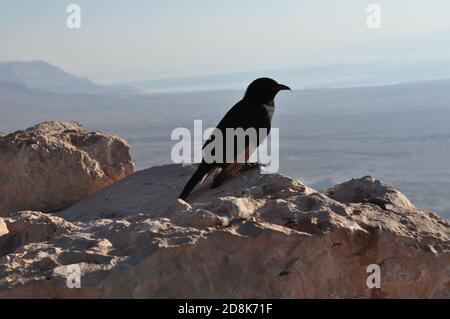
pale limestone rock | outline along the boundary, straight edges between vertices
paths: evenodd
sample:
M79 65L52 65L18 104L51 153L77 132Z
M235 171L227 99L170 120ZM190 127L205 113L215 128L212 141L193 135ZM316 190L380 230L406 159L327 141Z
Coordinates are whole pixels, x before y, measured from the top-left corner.
M2 218L0 218L0 236L4 235L8 233L8 230L6 224Z
M0 244L0 253L4 255L13 251L17 248L25 245L29 243L44 242L59 236L80 229L73 224L68 222L61 218L56 216L52 216L44 213L31 211L22 211L11 214L10 218L5 218L4 221L7 230L2 240L3 244Z
M333 187L323 192L329 197L344 203L354 203L361 202L370 203L382 206L386 208L385 205L407 208L412 208L413 206L406 196L389 185L384 184L370 176L366 176L359 179L353 179L350 181Z
M52 121L42 123L23 131L18 131L0 138L0 216L6 216L16 211L27 210L56 211L67 207L82 198L134 172L134 165L131 161L127 142L115 135L98 132L88 132L80 124L73 122L62 122Z
M51 216L36 212L19 212L5 220L10 233L0 238L22 237L17 248L0 258L0 298L32 297L38 298L327 298L450 298L449 282L450 278L450 224L435 214L414 208L391 188L367 179L351 181L335 188L338 194L352 193L351 201L345 195L329 197L305 186L299 181L280 175L262 175L257 169L241 173L215 190L210 188L210 179L193 192L186 202L176 198L195 168L176 165L167 165L138 172ZM82 272L80 289L66 288L67 265L78 264ZM366 286L368 264L378 264L381 268L381 289L370 289Z

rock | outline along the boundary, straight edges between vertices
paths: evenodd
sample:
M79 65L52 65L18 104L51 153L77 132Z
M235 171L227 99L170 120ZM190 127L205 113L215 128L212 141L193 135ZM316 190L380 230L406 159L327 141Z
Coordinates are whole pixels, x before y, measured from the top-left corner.
M192 193L187 202L176 198L195 168L176 165L167 165L138 172L51 216L36 212L18 212L5 220L9 233L0 238L21 238L14 250L0 258L0 298L292 298L449 298L450 266L450 224L439 216L407 204L395 190L367 178L351 181L336 187L332 198L286 176L262 174L256 169L241 173L218 188L210 189L210 178ZM369 289L367 266L377 263L381 268L381 288ZM81 288L68 289L67 280L74 267L79 267ZM373 204L371 198L381 199L390 205L387 210L377 199Z
M0 218L0 236L2 236L8 233L8 230L6 224L2 218Z
M4 219L4 222L7 229L3 239L4 244L0 248L0 257L13 251L17 248L25 245L29 243L44 242L52 239L58 236L76 230L80 228L72 224L59 217L46 214L45 213L29 211L16 212L9 218Z
M53 121L39 124L24 131L18 131L0 138L0 216L7 216L11 213L22 210L36 210L48 212L60 210L106 186L133 173L134 165L131 161L127 142L115 135L98 132L88 132L80 124L73 122L59 122Z
M389 185L384 184L370 176L366 176L359 179L352 179L351 181L337 185L329 189L324 191L327 196L343 203L370 203L379 205L385 208L387 205L406 208L413 208L413 206L406 196Z

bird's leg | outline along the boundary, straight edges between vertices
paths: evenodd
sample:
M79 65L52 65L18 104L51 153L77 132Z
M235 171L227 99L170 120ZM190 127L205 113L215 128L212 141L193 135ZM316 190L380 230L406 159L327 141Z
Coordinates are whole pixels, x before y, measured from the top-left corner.
M213 175L215 179L219 174L220 174L223 169L224 168L220 167L218 168L213 171Z
M264 167L267 165L259 162L246 162L242 168L241 167L241 171L246 171L259 168Z
M239 172L241 168L244 164L238 163L231 163L223 167L219 174L218 174L214 177L213 182L211 188L215 188L219 186L224 182L235 175L235 174Z

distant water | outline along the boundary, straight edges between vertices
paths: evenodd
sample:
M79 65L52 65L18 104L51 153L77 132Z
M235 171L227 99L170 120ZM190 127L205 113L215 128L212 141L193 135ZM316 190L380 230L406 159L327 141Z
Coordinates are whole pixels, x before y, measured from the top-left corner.
M153 79L146 77L130 77L103 79L96 81L105 84L123 84L139 88L143 93L165 93L244 89L254 78L268 76L276 79L280 82L287 84L294 89L329 88L342 88L386 85L418 81L445 79L450 78L450 60L420 61L403 61L342 65L330 65L278 70L198 76L192 77L160 79Z
M450 80L418 82L396 85L381 85L409 80L414 81L421 75L422 79L443 77L450 74L447 64L426 63L409 67L401 65L342 66L280 71L279 76L271 74L279 80L295 88L309 86L313 88L282 93L278 97L272 126L280 129L280 172L299 179L312 186L319 189L357 177L371 175L393 186L406 194L417 207L426 208L450 219ZM39 122L54 119L79 121L90 129L113 132L127 139L130 143L132 157L138 169L170 163L171 148L176 142L170 139L173 129L179 127L192 128L194 119L202 119L205 127L215 126L225 112L242 96L245 84L255 76L246 74L199 78L147 82L149 90L173 92L202 90L204 92L118 96L34 94L0 96L0 131L10 131L27 128ZM316 88L358 86L356 88ZM219 91L207 91L218 87L223 89ZM238 86L240 90L224 90Z

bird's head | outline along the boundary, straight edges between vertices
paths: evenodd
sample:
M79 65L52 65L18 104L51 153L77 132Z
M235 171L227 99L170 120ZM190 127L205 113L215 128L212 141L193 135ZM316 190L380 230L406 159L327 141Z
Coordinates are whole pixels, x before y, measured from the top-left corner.
M252 99L257 100L263 102L269 102L273 100L278 92L282 90L292 90L288 86L278 83L274 80L269 78L258 78L251 83L248 87L245 94L244 98Z

